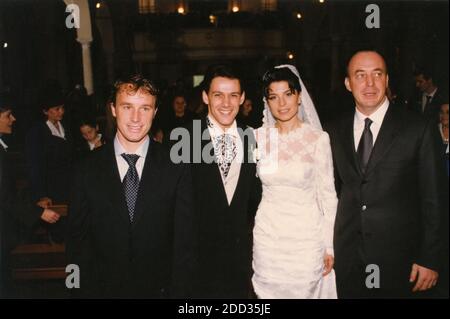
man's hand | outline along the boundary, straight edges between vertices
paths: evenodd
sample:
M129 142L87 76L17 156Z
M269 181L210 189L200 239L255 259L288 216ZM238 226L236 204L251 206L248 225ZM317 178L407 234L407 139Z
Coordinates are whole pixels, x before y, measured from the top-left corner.
M38 206L45 209L49 207L50 206L52 206L52 201L51 199L47 197L43 197L42 199L41 197L37 203L36 202L37 206Z
M325 253L324 260L324 269L323 276L325 276L329 274L333 268L334 264L334 257L331 255Z
M438 274L437 272L419 265L417 264L413 264L411 273L410 278L410 282L417 281L412 291L415 292L420 291L424 291L430 289L436 285L438 278Z
M60 215L52 210L48 209L45 209L41 216L41 219L48 223L52 224L57 222L59 220L60 216Z

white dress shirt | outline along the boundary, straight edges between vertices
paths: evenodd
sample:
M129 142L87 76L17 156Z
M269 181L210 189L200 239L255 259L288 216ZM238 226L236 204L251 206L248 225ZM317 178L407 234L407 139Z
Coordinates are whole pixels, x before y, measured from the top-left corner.
M378 135L385 116L389 106L389 101L386 97L385 100L382 104L374 113L369 116L367 116L362 113L356 108L354 119L354 134L355 150L357 150L363 132L365 127L365 119L370 118L373 122L370 127L372 133L373 139L373 143L374 145Z
M0 135L0 145L5 149L3 150L7 151L8 147L4 141L2 139Z
M149 146L150 140L148 136L145 137L145 140L134 153L127 152L120 142L116 134L114 141L114 147L116 158L118 168L120 176L122 182L128 170L129 166L127 161L120 155L124 153L129 154L135 154L140 156L136 163L136 168L138 173L139 179L141 179L145 161L147 154Z
M47 120L47 122L46 123L50 130L53 136L56 136L65 139L65 131L60 121L57 122L59 127L59 131L51 121Z
M219 125L212 117L208 115L208 118L214 127L208 127L211 138L214 142L214 137L219 136L223 134L229 134L235 137L236 146L237 154L230 165L230 169L226 178L221 175L224 188L226 193L228 204L230 205L235 191L236 189L240 173L240 169L243 156L243 146L238 132L237 127L236 121L234 121L230 128L229 128L224 131Z

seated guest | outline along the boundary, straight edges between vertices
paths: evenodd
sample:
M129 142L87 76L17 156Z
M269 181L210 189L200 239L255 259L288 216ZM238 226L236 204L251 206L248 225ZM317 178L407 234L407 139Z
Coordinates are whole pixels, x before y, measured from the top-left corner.
M84 141L80 147L80 151L91 151L105 144L105 140L103 136L99 131L99 126L97 122L93 119L83 119L79 125L79 129Z
M241 124L245 126L249 126L253 127L251 119L251 115L253 110L253 103L251 99L247 98L246 98L244 102L240 107L239 113L238 114L237 119Z
M49 223L54 223L59 220L59 215L55 212L49 209L45 209L33 204L29 201L19 200L16 193L15 184L16 179L13 173L13 164L11 159L8 155L8 146L4 139L4 135L12 134L13 124L16 120L12 112L11 103L4 97L0 97L0 298L11 296L11 284L9 258L9 254L18 242L19 238L19 228L29 232L39 219Z
M184 95L180 93L176 93L172 99L171 108L169 111L169 115L167 121L167 132L169 135L173 128L179 127L183 127L193 119L193 116L187 108L187 104L186 99Z
M163 144L171 145L170 136L171 132L176 128L180 127L184 127L193 120L194 117L190 110L187 108L187 104L185 96L181 93L177 92L172 96L170 108L167 112L168 113L160 117L157 115L156 119L158 123L162 122L164 130L159 130L155 129L153 136L160 140Z
M73 151L70 131L63 123L64 111L64 99L61 89L57 83L49 83L40 91L39 103L44 119L35 123L30 130L26 139L26 153L28 161L30 185L32 200L42 207L47 208L55 204L63 204L68 202L69 188L71 184L71 171ZM65 236L65 220L62 219L54 225L48 225L49 236L50 241L62 242Z
M40 96L40 108L44 116L44 120L36 123L30 130L27 137L26 146L27 157L29 161L29 168L31 188L33 199L43 207L47 207L55 202L60 203L65 203L68 199L68 189L72 156L72 148L71 137L62 122L64 115L64 101L62 93L57 84L51 84L41 91Z

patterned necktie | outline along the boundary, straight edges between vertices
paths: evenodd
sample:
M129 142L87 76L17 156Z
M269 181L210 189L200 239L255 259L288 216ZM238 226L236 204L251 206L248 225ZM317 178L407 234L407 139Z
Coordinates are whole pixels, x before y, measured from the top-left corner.
M136 163L140 156L135 154L126 154L124 153L120 155L125 159L129 166L129 167L123 181L123 184L127 206L131 223L133 222L135 206L137 198L139 187L139 178L138 173L136 167Z
M223 134L214 138L215 142L215 146L214 149L218 164L222 175L225 180L228 175L232 162L236 156L236 148L235 137L229 134Z
M365 172L373 147L373 136L370 127L373 122L370 118L366 118L365 121L365 127L361 137L361 139L358 146L357 152L359 156L362 171Z

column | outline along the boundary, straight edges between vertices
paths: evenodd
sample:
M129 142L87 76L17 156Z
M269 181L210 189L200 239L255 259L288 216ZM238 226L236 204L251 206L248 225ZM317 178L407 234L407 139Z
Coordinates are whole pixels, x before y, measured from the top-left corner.
M87 90L87 94L90 95L94 93L92 68L91 55L90 45L91 47L91 41L87 40L77 39L77 41L81 44L82 48L82 52L83 72L84 86Z

